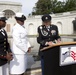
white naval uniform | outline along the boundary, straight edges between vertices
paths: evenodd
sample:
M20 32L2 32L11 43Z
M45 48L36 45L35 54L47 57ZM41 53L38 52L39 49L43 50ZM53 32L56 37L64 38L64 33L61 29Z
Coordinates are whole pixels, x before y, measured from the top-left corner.
M22 26L17 23L13 28L12 32L13 42L13 46L12 50L14 59L10 62L10 74L21 74L25 72L27 67L27 54L26 54L28 50L28 49L30 46L30 45L27 38L27 33L26 29L22 27Z
M0 75L9 75L9 67L8 63L2 66L0 66Z

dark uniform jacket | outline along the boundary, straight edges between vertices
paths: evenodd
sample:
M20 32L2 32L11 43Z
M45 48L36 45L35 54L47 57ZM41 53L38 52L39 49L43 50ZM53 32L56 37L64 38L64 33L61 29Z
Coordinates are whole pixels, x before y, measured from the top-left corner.
M53 25L48 26L42 25L38 27L38 34L37 41L40 45L39 52L39 55L42 56L43 56L43 52L41 51L40 50L41 49L44 47L49 46L44 44L47 44L45 43L50 41L55 42L55 40L59 39L60 37L58 33L58 29L57 26Z
M7 52L11 52L9 44L7 39L7 35L5 30L3 29L4 30L0 29L0 66L1 66L7 63L7 59L4 58L5 55L6 57Z

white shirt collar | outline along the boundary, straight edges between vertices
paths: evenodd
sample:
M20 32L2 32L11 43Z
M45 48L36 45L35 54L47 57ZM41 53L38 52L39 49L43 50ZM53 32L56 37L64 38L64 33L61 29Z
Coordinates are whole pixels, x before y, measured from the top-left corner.
M25 28L25 26L23 25L21 25L17 23L18 26Z

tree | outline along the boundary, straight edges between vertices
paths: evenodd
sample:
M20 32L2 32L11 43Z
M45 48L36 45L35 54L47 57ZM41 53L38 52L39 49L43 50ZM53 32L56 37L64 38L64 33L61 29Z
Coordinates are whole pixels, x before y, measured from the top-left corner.
M38 0L37 4L36 2L36 7L33 8L32 16L33 15L40 15L47 14L58 13L70 11L76 10L76 0L67 0L64 2L63 0L63 2L56 0Z
M54 13L58 13L63 12L62 8L63 10L63 2L55 0L52 0L51 3L51 11Z
M50 14L51 8L50 3L52 2L49 0L38 0L37 4L36 2L36 7L34 7L35 11L35 12L32 13L34 14L38 14L39 15L43 14L47 13L45 14Z
M65 4L63 8L65 9L65 13L67 11L71 11L76 10L76 0L66 0Z

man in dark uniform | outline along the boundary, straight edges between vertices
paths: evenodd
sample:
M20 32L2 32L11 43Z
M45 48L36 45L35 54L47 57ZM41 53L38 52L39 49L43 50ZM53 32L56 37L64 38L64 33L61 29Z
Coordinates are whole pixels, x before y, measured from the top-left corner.
M46 15L43 15L41 19L42 19L43 25L39 26L38 29L38 33L37 42L40 44L39 53L39 54L41 58L41 63L42 71L42 75L44 75L44 53L45 52L41 51L40 50L41 49L50 45L53 45L55 43L60 43L60 37L58 33L58 29L56 25L52 25L51 22L51 16L48 14L44 14Z
M9 71L6 70L8 70L8 66L7 61L13 60L11 59L13 58L12 55L8 41L7 37L7 33L6 32L3 28L4 28L6 24L6 20L7 20L5 16L4 18L4 12L0 12L0 75L9 75Z

